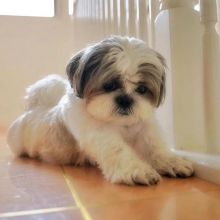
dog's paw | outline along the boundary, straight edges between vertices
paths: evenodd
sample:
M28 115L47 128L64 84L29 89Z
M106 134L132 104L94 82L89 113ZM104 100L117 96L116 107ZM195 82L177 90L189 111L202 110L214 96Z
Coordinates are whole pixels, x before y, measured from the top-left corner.
M107 177L112 183L122 183L130 185L140 184L143 185L152 185L157 184L160 180L161 178L159 174L150 166L144 163L140 162L129 162L131 163L126 165L128 166L117 168L111 176Z
M162 156L158 156L152 163L152 165L157 171L159 173L162 175L170 177L177 177L184 178L192 176L194 174L194 170L191 162L175 156L169 156L166 155Z

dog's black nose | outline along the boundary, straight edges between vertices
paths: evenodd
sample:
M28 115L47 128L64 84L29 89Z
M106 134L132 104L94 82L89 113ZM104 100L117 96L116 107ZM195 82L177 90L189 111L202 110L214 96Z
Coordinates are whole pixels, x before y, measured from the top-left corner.
M119 108L123 109L124 110L129 109L132 105L134 101L133 100L130 96L126 95L119 95L121 96L117 96L115 99L115 101Z

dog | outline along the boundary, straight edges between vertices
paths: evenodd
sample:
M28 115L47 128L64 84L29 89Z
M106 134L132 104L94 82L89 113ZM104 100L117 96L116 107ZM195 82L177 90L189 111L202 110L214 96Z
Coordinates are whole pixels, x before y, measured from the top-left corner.
M91 164L100 168L105 178L113 183L122 183L130 185L139 184L150 185L158 183L163 175L174 177L189 177L193 175L192 163L171 154L168 150L155 117L155 110L161 105L165 96L166 60L158 53L150 48L141 40L135 38L112 36L80 51L71 58L66 68L68 81L56 75L50 75L27 88L26 93L26 110L11 126L8 133L8 143L14 153L19 156L27 156L51 163L64 165L69 164L78 165Z

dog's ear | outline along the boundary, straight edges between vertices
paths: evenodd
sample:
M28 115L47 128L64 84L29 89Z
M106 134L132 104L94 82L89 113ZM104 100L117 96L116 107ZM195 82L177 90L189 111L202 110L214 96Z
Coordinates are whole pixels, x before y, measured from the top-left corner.
M74 88L74 85L73 85L75 81L74 77L75 77L76 74L75 74L79 66L80 62L80 60L84 52L85 51L81 51L79 52L72 57L67 65L66 69L66 73L68 77L71 87Z
M160 104L163 103L163 102L165 98L166 88L166 84L165 86L166 82L166 79L165 81L166 76L165 75L165 70L163 73L162 80L160 88L160 93L157 105L158 108Z
M163 67L162 73L162 77L161 81L160 90L159 98L158 100L157 107L163 102L165 98L166 88L166 71L167 67L165 58L161 55L162 54L157 53L157 57L160 61Z
M98 76L99 75L104 75L106 67L107 69L108 65L110 65L108 61L107 63L102 65L103 61L111 48L112 48L112 45L107 42L104 41L97 44L92 45L83 51L81 51L78 53L72 58L67 66L66 70L71 86L75 91L76 92L78 97L83 98L93 86L94 83Z

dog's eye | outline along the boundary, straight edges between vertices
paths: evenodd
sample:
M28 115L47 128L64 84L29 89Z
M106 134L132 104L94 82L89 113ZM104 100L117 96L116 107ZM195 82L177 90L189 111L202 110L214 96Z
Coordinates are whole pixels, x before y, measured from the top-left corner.
M144 94L150 91L148 89L147 87L143 85L139 85L136 89L135 91L140 94Z
M114 81L104 84L103 88L106 92L110 92L114 91L120 87L120 85L117 81Z

